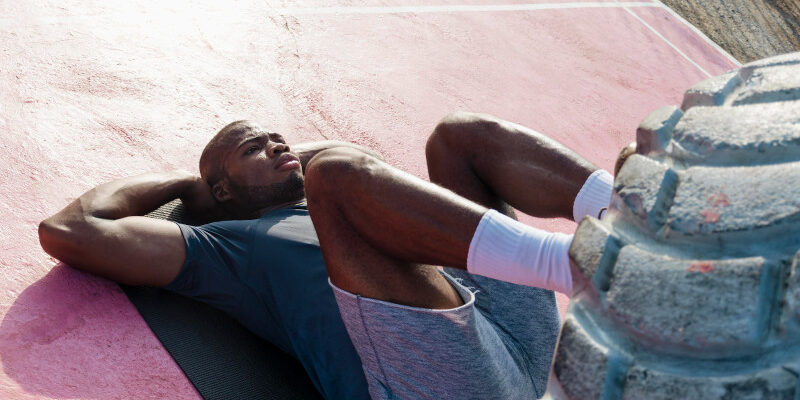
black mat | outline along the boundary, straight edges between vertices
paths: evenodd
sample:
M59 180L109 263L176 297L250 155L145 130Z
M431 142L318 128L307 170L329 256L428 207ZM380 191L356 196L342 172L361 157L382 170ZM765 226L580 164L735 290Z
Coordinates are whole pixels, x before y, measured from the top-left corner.
M317 399L321 398L298 361L267 342L257 337L228 315L202 303L161 289L120 285L123 290L161 342L202 396L206 399ZM188 218L180 201L175 201L160 208L147 216L192 224L200 223Z

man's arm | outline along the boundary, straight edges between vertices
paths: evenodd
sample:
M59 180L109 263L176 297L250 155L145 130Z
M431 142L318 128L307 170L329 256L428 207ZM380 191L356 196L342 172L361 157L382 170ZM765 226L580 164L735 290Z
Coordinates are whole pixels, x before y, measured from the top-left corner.
M354 149L380 160L384 160L381 156L372 150L362 146L353 143L329 140L327 141L321 141L301 143L291 147L293 152L300 158L301 165L304 171L309 160L322 151L329 149L341 147Z
M185 259L185 247L180 230L175 223L140 216L176 198L181 198L191 211L214 210L216 204L207 185L199 178L185 172L177 172L147 174L115 181L101 185L87 192L60 211L39 224L40 243L46 252L73 267L125 284L163 286L172 281L177 275Z

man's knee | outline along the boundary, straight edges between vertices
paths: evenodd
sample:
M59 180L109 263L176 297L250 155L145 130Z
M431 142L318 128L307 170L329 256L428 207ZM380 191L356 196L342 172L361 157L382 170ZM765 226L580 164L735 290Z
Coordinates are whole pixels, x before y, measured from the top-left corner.
M358 182L362 182L365 176L373 174L379 163L377 159L355 149L342 147L323 151L314 156L308 163L304 172L305 180L306 195L309 202L319 199L332 200L339 197L351 194L359 188Z
M466 112L454 112L440 120L429 137L426 146L426 155L429 162L436 159L458 157L464 150L481 146L481 142L486 140L487 135L494 135L501 122L498 119L486 114Z

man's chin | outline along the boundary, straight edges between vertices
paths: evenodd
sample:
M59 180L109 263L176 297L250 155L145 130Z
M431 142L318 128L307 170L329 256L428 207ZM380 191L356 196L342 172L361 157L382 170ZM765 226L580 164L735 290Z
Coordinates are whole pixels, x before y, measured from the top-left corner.
M283 183L289 186L295 186L304 187L304 176L301 170L297 169L290 172L286 179Z
M301 169L299 168L290 171L288 176L290 177L294 177L294 176L298 177L302 180L304 180L304 175Z
M298 171L292 171L282 183L278 187L277 185L273 186L276 199L280 198L282 203L296 201L301 201L305 199L304 182L304 176L301 171L297 170Z

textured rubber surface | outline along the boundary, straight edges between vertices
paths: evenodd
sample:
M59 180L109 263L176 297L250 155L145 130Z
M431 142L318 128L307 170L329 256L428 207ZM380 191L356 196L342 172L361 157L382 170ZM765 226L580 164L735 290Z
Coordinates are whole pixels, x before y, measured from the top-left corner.
M163 290L155 288L122 286L123 290L155 334L201 395L206 399L314 399L321 398L299 363L293 358L252 333L226 314L200 302ZM200 222L188 218L181 203L177 200L158 209L147 216L192 224Z
M570 254L579 277L585 278L569 308L553 367L564 396L575 399L800 399L800 176L800 52L750 63L736 71L701 82L687 91L681 107L661 107L644 120L637 131L638 154L629 158L616 178L610 213L601 221L588 217L580 223Z

